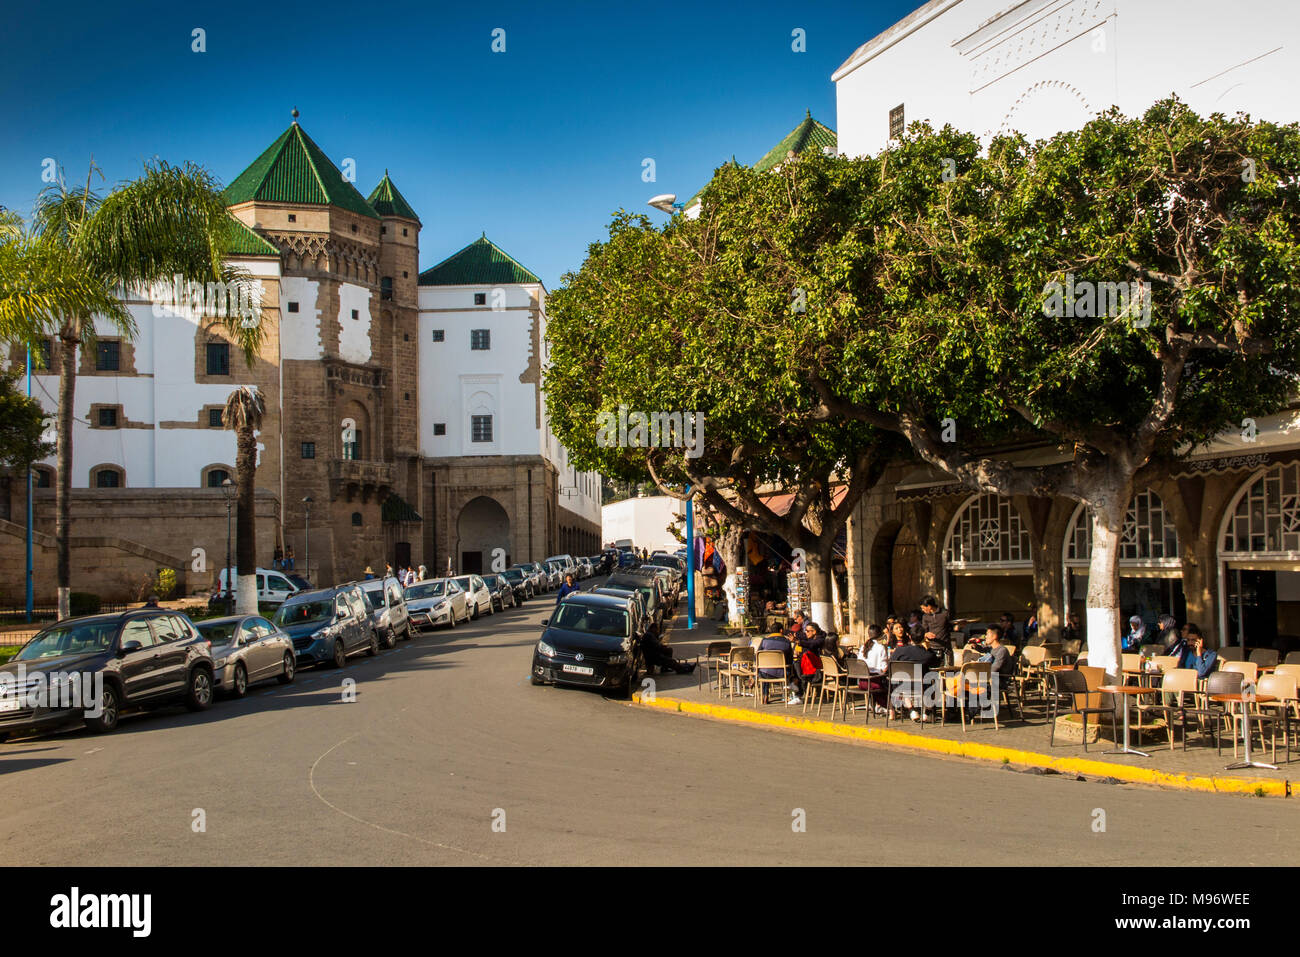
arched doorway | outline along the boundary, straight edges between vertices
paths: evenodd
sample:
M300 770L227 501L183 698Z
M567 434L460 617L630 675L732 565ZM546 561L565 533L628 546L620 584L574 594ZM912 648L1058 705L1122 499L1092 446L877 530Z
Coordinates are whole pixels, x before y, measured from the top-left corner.
M1019 623L1035 605L1030 533L1018 510L1011 500L987 492L971 497L958 511L949 525L943 553L945 603L955 614L980 621L994 621L1004 612L1011 612Z
M461 511L457 524L460 573L481 573L490 568L494 549L501 549L503 555L511 552L509 513L494 499L487 496L479 496L467 503Z
M1247 481L1228 504L1220 529L1218 563L1219 585L1219 625L1224 644L1251 647L1300 647L1300 461L1271 466Z
M1186 607L1182 583L1180 543L1173 518L1166 510L1160 496L1150 488L1135 493L1128 507L1120 541L1120 603L1122 626L1131 615L1140 615L1151 631L1161 615L1170 614L1181 621L1185 619ZM1063 547L1065 608L1084 618L1092 540L1092 524L1088 509L1080 503L1073 513Z

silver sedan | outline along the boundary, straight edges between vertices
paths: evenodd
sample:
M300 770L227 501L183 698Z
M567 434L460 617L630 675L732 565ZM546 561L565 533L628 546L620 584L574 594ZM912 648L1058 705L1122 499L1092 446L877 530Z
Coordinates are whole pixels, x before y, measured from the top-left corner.
M421 581L405 588L405 598L411 627L421 630L445 624L453 629L458 622L469 620L471 616L466 593L453 579L439 579L430 581Z
M259 615L238 615L201 621L195 625L209 645L214 667L214 686L217 691L240 697L245 695L251 684L275 677L282 683L293 682L296 670L296 656L291 637Z

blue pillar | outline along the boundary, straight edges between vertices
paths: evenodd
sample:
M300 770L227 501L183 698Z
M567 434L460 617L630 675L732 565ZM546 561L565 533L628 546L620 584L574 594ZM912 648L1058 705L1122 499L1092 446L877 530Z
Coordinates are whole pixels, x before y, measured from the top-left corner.
M687 498L686 505L687 569L687 593L688 603L687 626L688 630L692 630L696 627L694 614L695 598L695 584L694 580L695 568L695 539L692 496Z

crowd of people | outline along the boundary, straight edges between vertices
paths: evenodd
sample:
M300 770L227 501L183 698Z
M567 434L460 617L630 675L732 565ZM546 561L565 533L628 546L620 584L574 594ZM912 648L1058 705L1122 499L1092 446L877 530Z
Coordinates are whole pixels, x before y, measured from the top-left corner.
M400 567L395 571L392 564L385 564L384 578L392 577L397 579L400 585L405 588L427 578L427 568L422 564L416 568L409 565ZM363 576L363 580L372 580L378 577L371 566L366 566Z

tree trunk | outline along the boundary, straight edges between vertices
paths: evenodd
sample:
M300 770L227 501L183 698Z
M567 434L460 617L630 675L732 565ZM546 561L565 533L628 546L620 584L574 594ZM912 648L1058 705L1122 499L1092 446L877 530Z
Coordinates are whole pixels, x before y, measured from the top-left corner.
M236 531L237 594L236 605L239 614L257 614L256 570L257 565L256 552L254 500L256 459L256 442L255 433L251 425L237 432L236 482L237 486Z
M1119 589L1119 550L1125 514L1130 497L1131 478L1128 484L1118 481L1109 483L1089 496L1092 525L1092 545L1086 601L1086 634L1088 653L1088 666L1103 667L1109 682L1119 682L1122 675L1120 664L1121 631Z
M717 544L721 551L726 567L726 575L723 587L723 591L727 604L728 623L736 625L742 621L744 610L740 608L735 592L739 570L743 567L744 555L742 532L735 527L731 527L721 535Z
M811 608L810 613L811 619L825 631L835 630L830 548L823 555L812 551L806 551L804 566L808 576Z
M71 497L71 475L73 464L73 438L76 365L78 339L74 326L68 324L60 331L60 394L57 418L57 471L56 508L57 586L58 616L60 620L70 617L71 570L70 565Z

